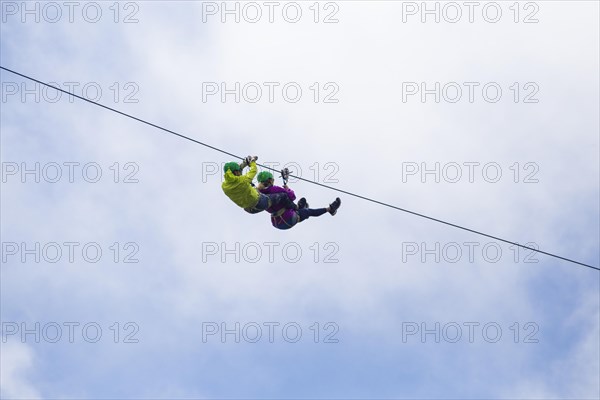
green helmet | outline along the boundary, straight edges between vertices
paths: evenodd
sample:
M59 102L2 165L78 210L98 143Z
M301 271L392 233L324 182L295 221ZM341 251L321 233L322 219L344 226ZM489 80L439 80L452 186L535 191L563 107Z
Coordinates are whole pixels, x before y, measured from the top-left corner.
M229 162L224 165L224 171L225 173L229 170L233 171L231 172L242 170L237 162Z
M273 178L273 174L267 171L263 171L259 173L257 177L257 180L262 183L267 181L268 180Z

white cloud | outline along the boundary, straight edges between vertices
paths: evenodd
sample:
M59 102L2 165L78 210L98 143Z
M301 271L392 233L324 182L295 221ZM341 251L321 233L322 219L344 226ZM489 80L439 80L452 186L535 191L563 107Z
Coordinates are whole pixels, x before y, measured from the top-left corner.
M578 16L578 9L544 3L544 23L533 27L495 26L401 25L393 3L344 3L340 25L199 25L198 4L185 3L185 10L158 3L144 3L139 24L128 26L38 26L19 35L25 41L10 51L11 62L40 79L119 82L135 81L140 88L138 105L117 103L115 107L232 152L259 154L261 161L298 162L307 177L313 163L337 162L339 187L517 241L536 241L543 249L597 262L598 226L585 220L597 217L598 175L597 106L597 52L577 49L597 48L597 26ZM578 288L590 272L540 256L537 264L512 263L508 246L502 263L485 263L480 253L475 263L421 263L418 256L401 263L401 242L464 242L478 240L475 236L345 196L338 216L312 219L286 233L270 228L267 215L249 216L233 205L219 190L220 177L212 176L202 183L202 162L220 163L230 158L86 104L3 104L2 160L100 161L106 173L114 162L138 162L140 184L3 185L3 236L10 240L101 241L105 246L116 240L136 240L141 246L140 264L3 265L3 297L16 298L7 311L18 318L132 318L143 322L141 348L159 358L199 351L197 325L206 318L226 321L335 319L345 335L371 338L381 352L398 345L398 328L408 318L426 321L499 321L506 324L540 318L549 330L572 313L562 309L553 320L544 302L560 303L552 289L536 285L550 273L547 284ZM399 89L401 81L496 80L505 85L534 79L541 85L541 104L402 104ZM335 81L340 85L339 104L238 103L201 102L202 81L298 81L309 97L312 81ZM513 162L537 161L540 166L540 184L487 183L423 184L417 179L400 183L400 162L497 161L508 176ZM221 262L217 256L202 264L202 243L267 242L300 243L305 255L299 264L286 263L278 251L276 263ZM487 347L469 350L456 369L467 368L465 386L476 385L489 352L494 371L512 383L519 383L509 366L512 359L528 361L542 356L506 346L504 353ZM546 370L516 390L517 395L587 394L594 389L592 380L568 381ZM551 360L559 365L585 369L591 339L566 328L562 335L576 350L570 359ZM314 206L325 206L337 194L299 182L293 187ZM313 263L312 243L322 246L331 241L339 245L338 264ZM128 359L112 346L95 368L109 372L115 360ZM453 352L433 352L418 348L431 365L450 357ZM174 384L173 394L197 393L197 386ZM576 29L561 33L561 17ZM83 350L70 350L64 356L79 359ZM437 367L449 380L458 372ZM286 371L264 361L265 370ZM143 363L153 368L155 360L145 357ZM532 43L520 39L527 33L533 35ZM585 286L582 297L597 289ZM547 385L554 378L562 388ZM578 320L589 321L593 311ZM140 393L132 382L131 393Z
M597 356L600 352L600 345L598 339L600 335L600 314L597 304L597 295L589 294L578 304L579 306L565 322L563 326L573 328L580 338L564 356L553 361L549 367L549 376L535 373L525 378L511 390L506 392L504 396L512 398L562 398L595 399L600 396L600 360ZM558 381L564 384L558 385Z
M9 341L6 343L2 343L1 370L0 380L1 396L6 399L36 399L41 398L39 391L32 382L31 375L35 362L36 356L30 346L14 341Z

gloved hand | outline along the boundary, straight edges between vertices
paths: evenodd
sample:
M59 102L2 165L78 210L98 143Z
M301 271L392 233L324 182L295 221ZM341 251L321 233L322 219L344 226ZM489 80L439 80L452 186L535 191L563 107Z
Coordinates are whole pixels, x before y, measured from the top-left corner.
M248 156L244 158L244 160L240 164L240 168L243 169L248 166L249 166L252 161L252 156Z
M285 168L281 170L281 176L284 183L284 186L287 186L287 184L289 177L290 172L288 168Z

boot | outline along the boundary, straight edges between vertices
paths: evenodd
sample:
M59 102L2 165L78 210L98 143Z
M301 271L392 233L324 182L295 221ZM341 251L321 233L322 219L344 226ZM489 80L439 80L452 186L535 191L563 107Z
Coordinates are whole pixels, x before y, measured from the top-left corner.
M340 207L341 203L341 201L339 197L338 196L329 206L329 213L333 216L337 213L337 209Z

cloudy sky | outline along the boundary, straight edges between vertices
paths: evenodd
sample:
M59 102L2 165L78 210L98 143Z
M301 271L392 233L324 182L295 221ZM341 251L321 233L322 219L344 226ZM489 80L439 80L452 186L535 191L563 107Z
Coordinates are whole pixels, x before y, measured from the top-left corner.
M6 398L208 398L598 398L600 394L600 274L595 270L535 253L294 179L289 185L313 207L324 207L340 195L343 204L337 215L312 218L286 232L272 228L267 214L248 215L225 197L220 188L222 167L231 157L2 71L1 188L1 397ZM252 154L277 169L287 165L298 176L599 267L599 5L591 1L490 2L473 3L368 1L306 2L24 2L2 1L1 65L240 156Z

